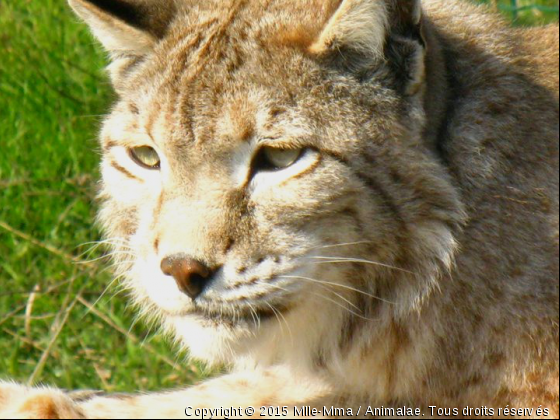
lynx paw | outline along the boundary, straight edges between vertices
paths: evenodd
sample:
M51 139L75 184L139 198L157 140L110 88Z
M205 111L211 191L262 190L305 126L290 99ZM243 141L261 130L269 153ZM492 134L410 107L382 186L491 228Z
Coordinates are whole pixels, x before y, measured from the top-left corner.
M84 418L77 405L68 397L61 392L46 388L28 388L10 383L0 383L0 419L61 419Z

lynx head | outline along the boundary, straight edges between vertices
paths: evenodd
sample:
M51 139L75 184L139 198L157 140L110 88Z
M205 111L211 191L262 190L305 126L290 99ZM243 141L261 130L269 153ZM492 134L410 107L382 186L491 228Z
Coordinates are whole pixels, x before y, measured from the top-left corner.
M69 0L72 7L86 21L111 55L110 73L119 98L102 131L103 177L101 221L136 300L178 335L196 356L211 361L248 360L264 363L295 357L304 362L314 353L329 357L343 350L345 338L373 329L420 309L423 301L438 285L438 273L451 263L454 247L453 234L462 220L461 206L434 151L423 139L427 121L424 108L426 51L420 0Z

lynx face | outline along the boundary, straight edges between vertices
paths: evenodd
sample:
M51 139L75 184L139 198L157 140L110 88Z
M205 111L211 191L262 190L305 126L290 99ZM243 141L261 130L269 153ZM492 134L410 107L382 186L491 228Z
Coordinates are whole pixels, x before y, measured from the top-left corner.
M72 3L113 54L112 77L121 98L105 123L101 138L104 152L101 220L128 286L143 308L181 336L196 356L212 361L225 361L232 355L253 354L279 344L278 337L289 337L303 347L350 334L361 323L383 322L387 314L409 314L437 285L439 270L450 264L454 248L453 234L461 220L461 206L433 152L418 140L427 123L423 108L423 52L421 36L410 36L403 26L419 24L419 10L386 9L373 2L263 2L183 1L149 11L149 1L119 11L104 9L103 2L77 0Z

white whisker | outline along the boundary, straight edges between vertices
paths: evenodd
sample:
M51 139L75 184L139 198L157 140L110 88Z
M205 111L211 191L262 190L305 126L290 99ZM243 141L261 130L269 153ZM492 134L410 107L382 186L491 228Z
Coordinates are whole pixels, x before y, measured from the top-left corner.
M386 264L364 259L343 257L337 257L315 256L311 256L307 257L302 257L306 259L324 260L314 263L317 264L340 263L350 263L352 262L377 266L394 270L403 272L414 275L417 273L404 269Z
M265 302L268 307L272 310L276 317L278 321L283 334L284 334L284 330L282 326L282 319L288 330L288 334L292 343L293 346L294 343L293 334L289 325L286 319L282 313L275 308L269 303Z
M343 296L339 293L338 293L326 286L319 284L317 285L324 290L326 290L329 292L333 293L334 295L350 305L358 311L360 311L360 308L348 299Z
M91 306L91 308L86 311L86 315L89 314L92 309L96 307L99 302L104 298L107 293L113 286L116 283L125 275L121 274L113 279L105 288L105 289L101 294L93 303Z
M78 248L86 246L91 245L86 251L79 255L81 257L87 254L90 254L96 250L100 247L104 245L110 245L115 247L119 247L125 249L130 250L134 249L129 245L129 241L119 238L110 238L103 240L99 241L95 241L82 244L77 247Z
M338 302L325 296L321 294L316 293L312 293L313 295L324 299L330 302L335 304L353 315L358 317L361 319L371 322L378 321L378 320L370 318L368 318L351 310L350 308L346 307Z
M252 318L254 323L255 323L255 328L258 330L260 330L261 326L260 318L258 316L254 306L250 303L248 303L251 313Z
M279 276L279 278L293 279L297 279L304 280L321 284L329 286L334 286L349 290L363 295L371 298L388 304L395 305L395 303L384 299L351 286L346 285L332 282L324 281L312 278L300 276Z
M85 260L77 262L75 263L79 265L88 264L112 258L119 255L127 255L125 256L135 257L135 254L131 252L127 251L113 251L113 252L91 260Z
M326 249L340 247L350 246L375 243L372 241L357 241L359 242L342 243L330 245L320 246L312 248L309 250Z

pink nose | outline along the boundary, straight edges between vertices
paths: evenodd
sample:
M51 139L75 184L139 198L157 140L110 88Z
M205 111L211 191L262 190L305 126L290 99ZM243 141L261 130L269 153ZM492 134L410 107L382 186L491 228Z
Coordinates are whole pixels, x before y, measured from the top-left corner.
M202 293L208 281L211 271L207 266L200 262L183 254L176 254L162 260L161 267L162 272L166 275L171 276L175 279L177 285L182 292L194 300Z

